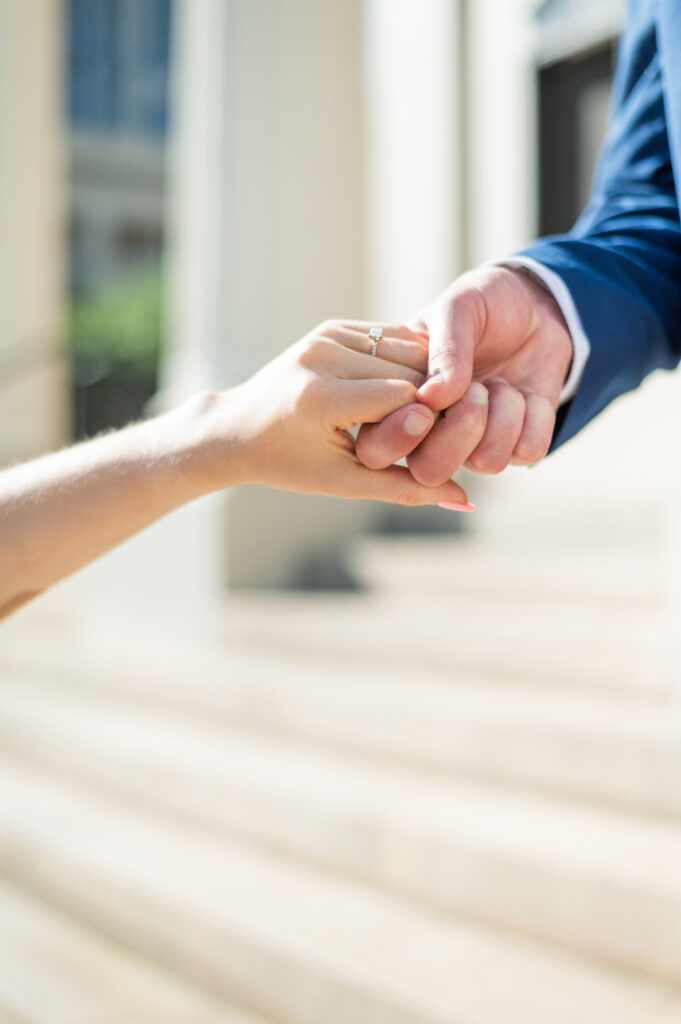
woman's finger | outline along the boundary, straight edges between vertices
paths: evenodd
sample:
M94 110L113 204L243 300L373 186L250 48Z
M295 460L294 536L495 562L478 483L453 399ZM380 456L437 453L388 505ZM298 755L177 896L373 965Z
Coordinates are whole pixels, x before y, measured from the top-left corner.
M435 421L435 414L427 407L414 402L401 408L379 421L372 422L365 419L356 441L356 453L361 462L370 469L384 469L411 453L423 440L432 428Z
M313 338L307 343L300 357L301 363L316 372L325 372L339 379L354 380L381 379L406 380L418 388L423 383L424 375L411 367L359 352L326 338Z
M408 465L416 480L427 486L436 486L444 483L460 468L477 448L485 434L488 419L489 397L487 388L482 383L472 383L461 399L444 413L424 441L410 457Z
M345 497L370 499L390 502L408 506L417 506L446 504L462 511L473 511L473 506L469 505L464 490L452 480L437 488L429 488L417 483L407 468L394 466L378 471L370 470L360 464L348 461L339 472L338 483L341 495Z
M379 327L382 331L384 336L392 339L396 339L418 344L422 347L427 348L427 339L421 334L402 324L382 324L374 322L350 320L343 320L336 322L331 322L330 326L344 328L368 336L370 330L375 327Z
M483 438L466 462L467 467L478 473L495 474L500 472L508 465L521 434L525 417L526 404L525 399L520 392L503 380L494 379L485 382L489 395L489 406L486 429Z
M356 381L338 380L324 390L322 414L326 420L332 420L333 426L348 429L358 423L374 424L382 421L392 413L414 403L416 387L408 381L398 380L360 380ZM433 414L426 410L431 419L428 425L432 424ZM421 406L416 405L415 410L422 410Z
M549 400L534 393L525 393L526 409L522 431L510 461L512 465L531 465L540 461L546 454L549 449L555 425L555 409Z
M407 366L418 371L425 376L428 363L427 347L423 342L399 338L388 333L389 329L385 329L382 337L377 341L376 346L375 356L387 361ZM342 329L335 330L331 335L334 341L346 347L366 355L373 355L373 342L368 333L354 330L344 325Z

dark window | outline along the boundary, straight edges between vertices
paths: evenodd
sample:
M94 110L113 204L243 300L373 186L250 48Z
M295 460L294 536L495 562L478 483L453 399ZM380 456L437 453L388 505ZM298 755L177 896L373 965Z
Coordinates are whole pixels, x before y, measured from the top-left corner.
M557 62L541 69L539 73L540 179L540 234L552 234L569 230L588 200L593 174L606 126L609 95L616 58L616 41L588 54Z
M76 128L120 132L135 135L163 137L168 126L167 87L172 0L68 0L68 57L69 79L68 111L71 122Z
M154 258L159 259L162 248L162 230L160 225L138 223L126 221L119 226L116 235L116 247L119 255L125 261Z

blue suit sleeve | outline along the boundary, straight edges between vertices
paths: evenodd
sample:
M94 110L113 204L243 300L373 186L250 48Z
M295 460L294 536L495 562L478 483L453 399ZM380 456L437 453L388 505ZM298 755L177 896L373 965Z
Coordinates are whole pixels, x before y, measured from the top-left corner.
M551 449L567 441L617 396L638 386L647 374L658 368L673 368L681 359L681 225L666 122L663 78L654 20L633 19L622 41L613 90L610 123L589 204L570 234L541 239L522 252L549 267L563 278L573 297L592 350L578 392L561 413Z

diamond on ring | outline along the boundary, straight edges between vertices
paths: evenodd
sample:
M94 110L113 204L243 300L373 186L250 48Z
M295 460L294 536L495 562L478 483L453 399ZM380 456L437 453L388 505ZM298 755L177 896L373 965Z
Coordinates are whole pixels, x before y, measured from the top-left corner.
M369 337L372 341L372 345L371 356L377 356L377 347L378 343L383 337L383 328L375 326L369 330Z

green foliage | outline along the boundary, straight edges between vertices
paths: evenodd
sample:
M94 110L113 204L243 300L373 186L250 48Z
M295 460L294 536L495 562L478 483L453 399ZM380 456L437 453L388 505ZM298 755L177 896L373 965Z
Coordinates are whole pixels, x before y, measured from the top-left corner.
M162 283L160 271L149 272L74 301L71 308L69 337L70 347L76 362L100 361L132 364L142 373L155 373L158 365L162 330Z

